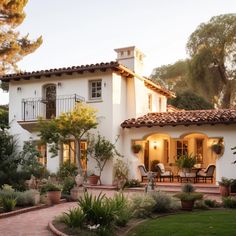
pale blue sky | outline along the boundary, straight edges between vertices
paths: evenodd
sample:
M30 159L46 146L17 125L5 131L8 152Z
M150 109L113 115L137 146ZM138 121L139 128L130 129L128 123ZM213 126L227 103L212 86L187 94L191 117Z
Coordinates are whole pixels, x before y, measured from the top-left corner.
M236 13L236 0L85 0L29 0L27 7L25 9L27 16L24 22L18 29L23 34L29 33L31 39L42 35L44 41L42 46L34 53L26 57L19 63L19 67L23 70L28 71L59 67L93 63L114 60L116 56L113 48L135 45L146 54L145 67L145 75L150 75L153 68L165 64L172 63L179 59L183 59L187 57L186 50L186 43L190 35L200 23L206 22L213 16L226 13ZM0 92L0 105L8 102L7 95Z

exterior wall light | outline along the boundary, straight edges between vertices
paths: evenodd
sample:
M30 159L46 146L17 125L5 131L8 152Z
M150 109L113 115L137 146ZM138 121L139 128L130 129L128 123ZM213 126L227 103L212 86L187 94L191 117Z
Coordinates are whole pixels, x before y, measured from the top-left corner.
M157 147L157 142L155 140L154 143L153 147L156 151Z
M21 90L21 87L17 87L17 92L21 92L22 88Z
M61 82L58 82L57 85L59 88L62 86Z

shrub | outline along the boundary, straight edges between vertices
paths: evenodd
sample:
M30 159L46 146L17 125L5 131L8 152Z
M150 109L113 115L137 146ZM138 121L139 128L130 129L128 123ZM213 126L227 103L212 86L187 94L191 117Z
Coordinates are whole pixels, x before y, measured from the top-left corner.
M229 187L231 184L231 179L225 178L227 177L222 177L220 182L219 180L218 182L220 186L224 186Z
M121 193L117 194L115 194L111 201L112 201L113 206L116 212L115 224L122 227L126 226L128 222L131 217L131 211L129 206L129 202L127 198Z
M28 190L24 192L18 192L17 202L17 206L31 206L35 205L36 201L35 203L35 196L40 193L36 190Z
M14 210L14 209L16 205L16 198L12 196L11 197L7 197L5 196L0 198L2 199L0 200L3 208L4 212L9 212L13 210Z
M201 200L197 201L196 201L194 205L194 208L199 209L205 210L209 209L208 205L206 205L205 201Z
M141 185L140 181L136 179L130 179L132 180L127 180L125 184L125 187L131 188L134 187L140 187Z
M175 197L181 199L179 200L188 201L193 201L202 199L203 195L202 193L195 193L197 192L189 193L182 192L174 195Z
M65 178L63 185L62 193L68 195L70 195L70 191L74 186L76 184L75 179L71 177L66 177L68 178Z
M56 184L50 183L48 183L43 187L43 191L49 192L52 191L61 191L61 186Z
M143 194L145 195L137 195L132 197L131 206L131 211L133 216L139 218L145 218L151 215L151 214L156 203L154 199L149 195L147 194Z
M189 193L191 193L195 191L195 189L192 184L188 183L187 183L183 185L182 188L182 192Z
M236 208L236 197L226 197L222 198L222 199L224 207L229 208Z
M82 228L85 220L86 215L84 213L78 206L77 208L73 208L68 210L68 212L63 213L59 220L61 222L62 222L68 226L68 227L73 228L78 228L76 227Z
M209 207L214 208L218 207L218 204L216 200L206 199L205 198L204 203Z
M61 179L63 180L64 179L67 177L73 176L75 177L78 173L78 169L76 165L77 164L71 163L68 161L67 161L62 164L61 164L59 169L57 173L57 176Z
M98 225L98 224L104 229L111 229L113 225L116 215L116 209L114 204L111 199L106 198L104 193L102 196L101 192L98 196L92 196L92 194L85 193L84 196L79 198L78 203L79 206L86 216L86 221L88 222L92 225Z
M151 197L153 198L155 202L155 206L153 207L153 211L158 213L170 211L172 208L172 199L169 195L165 193L160 191L158 191L150 193Z

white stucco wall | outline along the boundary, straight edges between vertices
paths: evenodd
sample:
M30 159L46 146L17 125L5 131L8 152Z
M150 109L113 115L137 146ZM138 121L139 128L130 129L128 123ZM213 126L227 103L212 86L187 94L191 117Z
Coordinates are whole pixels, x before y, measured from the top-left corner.
M236 124L231 125L219 125L211 126L207 125L199 126L188 126L190 127L183 126L169 127L167 126L163 127L139 128L123 129L124 143L124 154L129 163L130 168L130 172L131 178L140 178L140 174L137 167L141 162L137 156L132 152L131 147L132 140L141 140L148 135L161 133L162 134L166 134L173 138L179 138L181 135L191 133L201 133L206 134L209 138L220 137L224 139L225 150L223 156L216 160L216 181L218 181L223 177L232 178L236 178L236 165L232 164L236 157L231 149L233 147L236 145L235 141L236 139Z

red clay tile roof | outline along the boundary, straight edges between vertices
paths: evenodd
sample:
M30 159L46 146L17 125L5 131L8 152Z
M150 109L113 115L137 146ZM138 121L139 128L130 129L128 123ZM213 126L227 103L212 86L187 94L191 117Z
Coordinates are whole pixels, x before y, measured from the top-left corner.
M12 74L2 75L4 76L0 77L0 80L8 82L11 80L29 79L32 77L39 78L43 76L49 77L53 75L57 75L60 76L63 74L71 74L74 72L81 73L86 71L90 71L93 72L96 70L104 70L118 67L119 65L119 63L115 61L111 61L111 62L93 64L77 66L68 67L60 68L56 68L52 69L44 70L29 72L23 72Z
M137 77L140 79L144 80L145 85L151 89L152 89L161 94L168 97L175 97L174 93L164 88L158 84L156 84L150 80L136 74L132 71L123 65L116 61L112 61L110 62L93 64L77 66L68 67L60 68L56 68L47 70L43 70L30 72L23 72L12 74L10 74L4 75L0 77L0 81L8 82L12 80L18 81L22 79L23 80L29 80L32 78L36 79L40 79L43 76L47 77L56 76L61 76L62 74L66 74L70 75L73 73L77 73L81 74L85 72L89 72L93 73L96 71L100 71L104 72L108 69L111 69L125 77Z
M162 127L167 125L172 126L183 125L187 126L192 125L201 125L208 124L212 125L219 124L236 124L236 109L223 109L219 110L196 110L186 111L172 112L150 113L141 117L134 119L136 118L129 119L124 121L121 125L122 128L128 128L137 127L135 128L144 127L149 127L158 126Z

